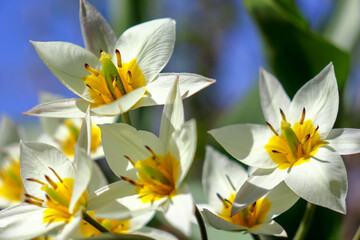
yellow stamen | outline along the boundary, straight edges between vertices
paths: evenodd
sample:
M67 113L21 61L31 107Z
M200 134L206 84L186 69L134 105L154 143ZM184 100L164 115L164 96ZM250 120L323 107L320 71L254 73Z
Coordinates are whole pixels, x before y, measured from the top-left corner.
M305 118L305 115L306 111L304 107L303 110L302 115L300 121L300 125L304 124L303 123Z
M274 134L276 136L271 137L265 148L274 162L278 164L278 168L282 169L286 169L294 165L298 165L303 163L309 161L312 156L317 152L318 148L326 144L321 138L318 132L319 127L318 125L315 129L311 119L305 120L305 108L303 108L302 116L300 121L291 126L286 120L285 114L281 111L282 116L283 120L281 123L281 135Z
M99 74L99 72L95 70L95 69L91 67L86 63L85 62L85 67L88 71L96 76L100 75Z
M88 67L86 68L93 74L86 76L84 76L83 79L88 88L89 93L94 103L91 103L91 107L98 107L102 105L111 103L112 102L126 94L138 88L146 85L145 77L138 65L136 59L134 59L127 63L122 63L121 55L119 51L115 51L117 60L117 64L112 67L114 68L106 68L105 69L103 65L103 70L96 70L92 68ZM108 64L113 65L111 62L111 55L105 52L101 52L101 56L99 61L103 63L107 62Z
M283 113L282 109L280 109L280 113L282 117L283 121L287 122L286 119L284 112Z
M218 216L229 222L249 229L254 228L263 223L269 211L271 206L271 202L266 198L261 198L254 203L245 208L236 214L234 216L230 217L232 202L234 201L236 194L231 194L228 200L221 198L222 203L226 201L229 205L224 205L222 211Z
M63 181L53 168L49 167L49 168L54 174L61 183L63 183Z
M121 55L119 50L117 48L115 52L116 53L117 61L117 65L120 69L122 66Z

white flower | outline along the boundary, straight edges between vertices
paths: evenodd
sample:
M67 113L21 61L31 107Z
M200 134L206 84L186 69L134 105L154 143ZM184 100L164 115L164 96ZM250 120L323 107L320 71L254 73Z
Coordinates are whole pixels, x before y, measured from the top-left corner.
M7 117L3 115L0 127L0 208L3 208L18 204L23 201L23 197L24 191L22 181L20 175L19 148L19 144L21 132L19 128Z
M38 105L24 114L37 116L71 118L70 117L82 117L88 105L91 105L91 113L102 116L107 115L113 116L124 113L132 109L143 106L164 104L169 91L178 76L182 98L188 97L215 82L214 80L194 74L183 73L177 74L173 73L159 74L170 58L173 50L175 39L175 21L169 18L150 21L132 27L125 31L117 40L108 24L97 10L85 1L81 1L81 22L86 49L70 43L62 42L32 42L41 59L62 83L81 98L64 99ZM99 56L100 49L104 50Z
M91 160L89 157L90 146L89 129L90 118L87 113L79 138L75 154L74 163L55 147L43 143L29 142L22 142L20 145L20 169L22 178L26 192L25 197L25 203L8 208L0 212L0 239L25 239L40 236L56 228L61 229L61 233L57 237L57 239L66 239L78 226L82 218L82 214L86 209L88 198L87 187L90 181L91 173Z
M67 155L70 159L74 159L75 148L81 127L82 121L78 118L67 119L42 117L41 120L42 127L44 130L44 134L41 135L38 141L50 144L58 148ZM114 117L101 117L91 116L91 136L90 155L91 159L96 159L104 157L103 147L101 141L101 135L100 128L96 125L107 123L111 123L115 122L116 118ZM59 99L62 97L47 93L42 93L40 96L40 102L43 103Z
M341 155L353 154L360 152L360 131L356 129L332 129L336 119L339 103L338 89L333 66L331 63L320 73L300 89L291 101L276 78L264 70L261 70L260 86L261 104L268 126L252 124L242 124L225 127L209 131L211 135L232 155L237 159L250 166L258 168L247 181L262 188L266 191L283 181L297 194L302 198L311 203L332 209L341 213L346 213L345 200L348 186L346 170ZM241 206L234 204L233 213L240 210ZM236 200L245 194L241 188Z
M187 235L191 235L191 223L194 219L194 211L193 200L185 185L182 183L189 169L194 157L196 146L196 129L194 120L184 122L184 115L182 102L177 81L169 95L167 103L164 108L160 129L160 138L151 133L136 129L126 124L108 124L100 126L102 134L105 155L112 170L125 181L120 181L97 191L98 199L118 198L106 205L95 204L89 207L99 208L98 216L106 218L122 218L131 215L135 216L151 209L159 208L164 211L165 217L169 222Z
M231 210L237 191L246 181L248 174L241 165L234 162L207 146L202 178L205 194L209 202L209 206L203 206L202 214L204 215L207 222L214 227L221 230L236 231L246 231L253 234L262 234L287 237L287 235L284 229L272 219L281 214L295 204L299 197L290 190L284 183L280 184L271 191L259 197L255 195L248 196L248 200L252 203L234 215L231 215ZM255 192L258 188L253 186Z

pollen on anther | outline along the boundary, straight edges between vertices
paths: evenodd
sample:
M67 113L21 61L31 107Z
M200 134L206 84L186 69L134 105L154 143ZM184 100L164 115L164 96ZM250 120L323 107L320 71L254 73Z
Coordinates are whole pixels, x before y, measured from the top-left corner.
M145 145L145 148L153 155L153 159L155 159L157 155L155 153L149 146Z
M61 183L63 183L63 181L53 168L49 167L50 171L51 170Z
M30 181L38 183L42 185L45 185L45 183L39 180L31 178L26 178L27 181Z
M86 63L85 62L85 67L88 71L96 76L100 75L99 74L99 72L93 68L91 67Z
M37 201L42 202L43 202L43 200L32 195L28 194L23 194L26 196L24 197L30 198Z
M55 189L57 188L57 185L50 179L51 178L46 175L44 175L49 184Z
M266 123L268 126L273 132L277 137L278 135L278 134L270 123L266 122Z
M135 168L135 163L134 162L129 156L125 155L124 156Z
M302 113L302 115L300 121L300 125L302 125L304 121L305 117L305 113L306 113L305 107L304 106Z
M117 49L116 48L115 54L116 53L117 61L117 65L120 69L122 67L122 63L120 51Z
M285 115L282 109L280 107L280 113L282 117L283 121L287 122L286 119Z
M236 190L236 189L231 180L229 176L227 175L225 175L230 185L235 192Z

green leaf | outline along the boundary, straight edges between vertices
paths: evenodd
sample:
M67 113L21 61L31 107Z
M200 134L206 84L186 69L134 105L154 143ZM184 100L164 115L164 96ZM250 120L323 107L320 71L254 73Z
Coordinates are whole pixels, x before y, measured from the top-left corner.
M287 0L244 0L244 4L251 16L257 24L262 36L268 62L274 73L278 78L291 98L300 87L317 74L330 62L333 62L340 91L341 91L345 83L350 67L350 57L348 53L340 49L328 41L323 37L311 31L306 23L297 10L293 1Z

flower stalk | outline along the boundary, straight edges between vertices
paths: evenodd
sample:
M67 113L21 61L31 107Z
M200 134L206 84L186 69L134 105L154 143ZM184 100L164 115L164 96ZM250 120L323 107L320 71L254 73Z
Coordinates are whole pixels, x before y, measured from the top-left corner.
M300 240L304 239L311 224L312 219L314 214L315 207L316 207L315 205L308 202L306 208L304 215L304 216L297 231L295 235L294 240Z
M84 220L90 224L95 228L101 232L101 233L105 233L110 232L107 229L95 220L89 215L86 213L84 213L83 217L83 221Z
M199 229L201 234L201 238L202 240L206 240L208 239L206 229L204 222L204 221L198 208L196 205L197 204L194 204L195 214L196 219L199 226Z

